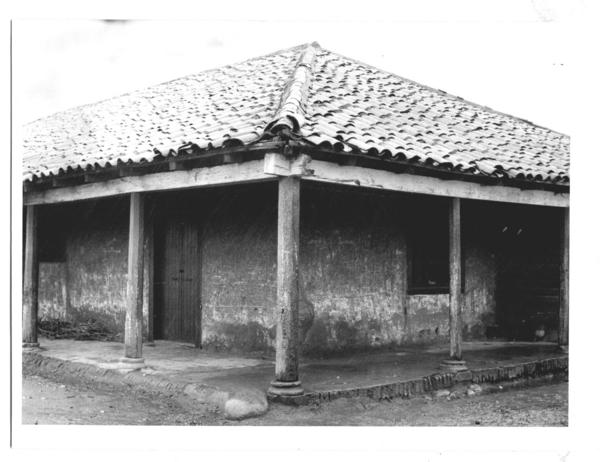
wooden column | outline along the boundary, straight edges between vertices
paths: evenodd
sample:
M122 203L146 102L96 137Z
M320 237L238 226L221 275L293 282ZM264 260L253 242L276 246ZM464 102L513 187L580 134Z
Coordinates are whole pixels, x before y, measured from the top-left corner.
M146 287L147 307L148 315L147 319L146 346L155 346L153 334L154 334L154 212L153 207L148 207L145 216L145 220L144 232L145 236L144 247L144 276L146 279ZM145 201L147 205L149 201Z
M461 257L461 202L459 198L452 198L450 202L449 219L449 325L450 347L450 357L442 363L444 368L456 371L466 369L465 361L462 360L462 338L461 331L462 327L461 312L461 306L462 296L461 291L462 283L461 279L462 275L461 266L462 262Z
M26 207L26 214L24 252L23 286L22 340L24 348L32 348L39 347L37 335L38 293L38 274L39 268L38 264L37 219L37 206L30 205Z
M565 207L561 225L560 274L559 315L558 338L558 345L561 350L568 351L569 337L569 250L570 230L569 232L570 214L570 209Z
M125 356L121 361L133 367L141 367L144 361L142 357L143 311L143 280L144 220L144 201L141 193L130 193L130 209L128 257L127 300L124 338L125 348Z
M298 266L299 238L300 178L290 176L279 178L278 207L277 269L277 316L276 349L275 380L271 382L269 393L273 395L286 396L298 395L303 393L298 373L298 319L299 297L299 270Z

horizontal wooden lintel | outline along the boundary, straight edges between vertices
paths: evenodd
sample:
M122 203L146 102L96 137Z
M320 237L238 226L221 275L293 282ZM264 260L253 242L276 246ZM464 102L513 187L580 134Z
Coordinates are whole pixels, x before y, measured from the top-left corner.
M271 180L272 176L264 173L264 165L262 160L253 160L247 162L205 167L148 174L140 176L126 176L103 181L89 183L73 186L49 189L45 190L24 192L24 205L49 204L114 196L136 192L164 191L209 186L237 183L244 183Z
M289 158L277 153L268 153L265 157L265 172L272 175L285 176L301 176L303 180L346 185L401 192L479 200L558 207L569 207L569 193L564 193L538 189L523 189L511 186L497 185L489 185L473 182L438 178L407 173L399 173L351 165L340 165L335 163L311 159L308 155L302 154L295 158Z
M439 178L408 173L399 173L352 165L340 165L336 163L313 159L305 154L293 157L271 152L265 154L264 160L254 160L237 163L237 158L231 157L228 164L206 167L151 173L139 176L125 176L82 184L41 190L24 191L24 205L47 204L106 197L136 192L163 191L208 186L261 181L272 179L276 176L299 176L304 180L410 193L512 203L560 207L569 207L569 194L565 193L536 189L523 189L511 186L495 185L488 185L472 182Z

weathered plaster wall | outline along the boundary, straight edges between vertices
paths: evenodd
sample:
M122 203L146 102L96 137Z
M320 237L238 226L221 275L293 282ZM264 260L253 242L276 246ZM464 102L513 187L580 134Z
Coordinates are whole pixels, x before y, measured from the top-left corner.
M343 188L309 187L303 185L301 199L300 261L301 267L301 292L300 315L302 350L306 355L443 341L448 339L448 295L407 295L407 224L415 217L408 212L411 199L404 196L360 192ZM275 329L276 275L276 189L274 185L254 185L229 191L223 190L204 193L203 267L202 293L203 313L203 345L223 349L261 350L273 347ZM484 244L476 240L465 244L464 334L466 338L481 338L485 336L486 327L493 319L495 279L495 265L493 255Z
M275 334L276 272L276 220L277 190L275 183L207 191L203 191L201 211L203 217L202 244L202 342L204 346L218 349L263 350L272 348Z
M406 206L413 200L408 195L361 192L357 189L302 185L301 200L301 298L300 311L302 350L306 355L444 341L448 334L448 295L407 295L407 226L414 217ZM202 216L202 291L202 346L224 350L237 349L247 351L272 349L274 345L276 289L276 219L277 189L276 182L231 188L192 191L186 199L193 207L195 216ZM124 323L127 269L128 201L112 199L76 206L64 226L68 229L63 273L59 269L60 263L52 267L45 265L41 275L43 289L40 294L45 313L59 313L64 305L67 318L74 320L92 317L99 319L117 332L122 332ZM494 317L495 259L486 241L465 236L465 293L463 310L465 338L482 338ZM144 306L145 322L150 286L146 281ZM69 296L61 295L61 283Z
M303 352L314 353L341 350L362 349L403 342L404 337L405 319L402 299L405 293L406 277L406 243L403 235L401 213L394 213L398 203L388 197L370 194L349 194L322 188L306 188L302 189L301 216L301 248L300 259L303 278L302 285L306 304L311 308L312 324L304 321Z
M122 198L98 201L89 201L74 205L65 206L54 216L59 223L52 226L61 228L61 233L54 233L54 239L64 238L64 261L56 263L40 263L40 289L39 298L41 318L57 318L75 322L95 319L103 323L107 328L115 333L123 333L125 314L127 270L128 222L128 201ZM144 322L147 323L147 310L149 283L145 281ZM59 244L41 239L41 245L49 246ZM44 233L44 227L40 226L40 234Z
M482 339L486 337L488 327L494 324L496 273L495 258L493 252L472 241L466 241L464 248L465 280L462 305L463 335L464 340ZM442 341L447 341L449 329L449 294L437 294L435 295L411 295L407 297L407 310L405 338L408 343L428 343Z
M463 330L463 339L467 340L484 338L489 327L495 324L496 295L496 281L497 271L495 254L490 248L474 239L469 239L465 244L465 287L462 308Z
M39 299L38 312L38 318L42 320L58 319L59 320L67 320L67 305L68 307L67 290L66 265L64 262L53 262L51 263L41 262L39 266L39 276L38 295Z
M68 273L68 289L70 302L69 317L74 321L95 318L114 331L121 331L124 325L125 313L127 270L127 254L128 232L126 208L124 201L98 201L82 212L82 220L73 220L70 230L66 249Z

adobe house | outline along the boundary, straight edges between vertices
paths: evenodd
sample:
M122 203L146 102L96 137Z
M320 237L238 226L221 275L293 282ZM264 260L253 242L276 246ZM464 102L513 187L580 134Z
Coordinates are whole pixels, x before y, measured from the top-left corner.
M504 338L525 340L547 339L568 347L569 137L327 51L312 43L187 77L94 104L71 109L28 124L24 149L24 204L25 216L23 346L36 347L38 318L79 320L94 317L123 335L125 363L143 364L143 343L161 339L193 343L198 347L242 351L276 351L276 367L270 393L289 396L303 392L298 370L298 355L348 353L449 341L448 369L463 370L462 339Z

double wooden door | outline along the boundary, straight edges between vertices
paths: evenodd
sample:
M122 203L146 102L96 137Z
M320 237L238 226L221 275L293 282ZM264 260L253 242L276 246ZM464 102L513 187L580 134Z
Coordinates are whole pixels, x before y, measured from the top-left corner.
M201 295L201 266L200 237L198 224L184 215L166 216L157 229L155 283L155 338L193 343L197 346L201 346L201 316L202 312Z

